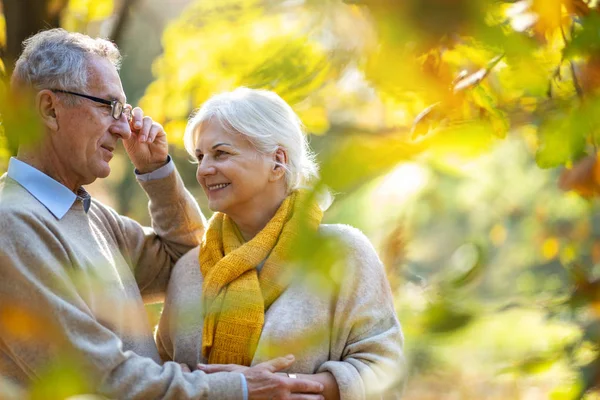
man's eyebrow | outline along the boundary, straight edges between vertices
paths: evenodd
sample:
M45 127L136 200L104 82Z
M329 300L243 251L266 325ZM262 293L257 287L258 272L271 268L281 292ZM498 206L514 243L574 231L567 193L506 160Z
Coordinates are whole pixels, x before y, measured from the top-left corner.
M125 96L122 101L121 98L119 95L115 95L113 94L108 96L113 100L116 100L122 103L123 104L127 104L127 100Z
M212 149L216 149L218 147L223 145L231 147L234 147L230 144L226 143L218 143L213 146L212 145Z

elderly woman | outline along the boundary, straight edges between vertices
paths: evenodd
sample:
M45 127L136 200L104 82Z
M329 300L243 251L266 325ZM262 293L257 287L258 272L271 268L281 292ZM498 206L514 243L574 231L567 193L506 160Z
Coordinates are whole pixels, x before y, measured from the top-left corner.
M273 92L240 88L233 91L217 95L208 100L189 121L185 136L186 149L198 160L197 179L207 196L209 208L214 212L200 247L183 256L174 268L157 337L158 347L163 358L199 367L208 373L235 370L292 352L296 361L288 371L289 376L323 382L325 398L358 399L379 397L401 378L403 362L401 329L394 310L390 288L380 261L368 239L359 230L343 225L321 225L322 209L307 189L318 180L318 170L301 128L301 123L289 105ZM338 279L326 278L318 285L293 268L289 252L304 229L313 229L314 233L327 240L334 239L343 251L343 272Z

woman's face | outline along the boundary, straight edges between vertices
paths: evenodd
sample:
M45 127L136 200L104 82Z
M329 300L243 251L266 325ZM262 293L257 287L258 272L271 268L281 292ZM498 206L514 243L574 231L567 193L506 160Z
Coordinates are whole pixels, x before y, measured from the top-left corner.
M272 172L275 163L269 156L259 153L244 135L225 132L218 122L207 122L198 136L196 143L196 156L198 161L197 178L208 199L208 205L211 210L225 213L233 217L237 215L246 216L261 209L272 194Z

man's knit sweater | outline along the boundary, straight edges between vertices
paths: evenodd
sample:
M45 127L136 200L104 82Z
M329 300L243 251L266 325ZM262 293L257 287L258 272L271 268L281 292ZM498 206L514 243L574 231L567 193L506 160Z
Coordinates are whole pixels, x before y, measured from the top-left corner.
M336 378L342 400L353 400L398 398L405 373L402 345L403 340L401 328L394 309L392 294L382 264L369 240L357 229L344 225L321 225L320 230L324 237L334 239L346 256L329 271L320 271L316 265L302 277L295 279L265 313L265 320L252 366L276 356L294 354L296 360L287 372L310 374L328 371ZM199 265L199 248L195 248L178 261L173 271L157 336L159 351L164 360L173 360L193 366L207 361L202 355L203 322L202 293L202 277Z
M192 197L185 189L176 171L167 177L140 183L149 196L153 228L146 228L94 200L86 214L81 200L77 199L64 217L58 219L24 188L6 175L0 177L0 317L0 376L26 388L45 373L58 360L67 356L93 384L90 390L111 398L136 399L241 399L242 389L240 374L226 373L207 375L201 372L183 373L179 365L172 363L161 363L142 301L160 300L163 295L174 262L189 249L197 245L204 229L201 213Z

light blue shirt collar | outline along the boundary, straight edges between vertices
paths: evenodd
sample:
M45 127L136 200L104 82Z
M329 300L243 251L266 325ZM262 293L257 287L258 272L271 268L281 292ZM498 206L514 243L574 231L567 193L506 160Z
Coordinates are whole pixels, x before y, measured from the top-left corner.
M12 157L9 162L7 176L16 181L49 210L57 219L61 219L69 210L77 198L77 195L70 190L65 186L40 171L24 162Z

